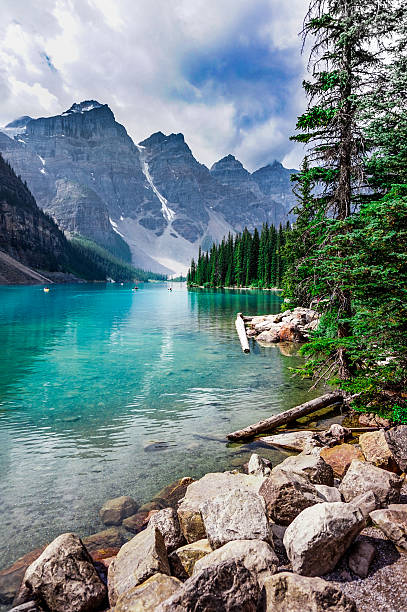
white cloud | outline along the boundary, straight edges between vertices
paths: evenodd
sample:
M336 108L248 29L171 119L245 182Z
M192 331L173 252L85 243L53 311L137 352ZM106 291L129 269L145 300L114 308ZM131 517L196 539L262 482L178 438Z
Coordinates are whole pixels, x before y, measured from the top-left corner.
M236 154L250 170L275 158L289 160L299 157L288 140L304 102L301 85L304 62L299 55L301 45L298 36L307 4L306 0L175 0L44 0L40 4L34 0L2 0L2 21L0 25L0 92L3 96L0 111L0 125L22 114L37 116L60 113L74 102L93 98L108 104L137 143L159 129L164 132L182 132L198 160L209 165L229 152ZM276 81L266 79L264 72L269 64L276 73ZM287 82L280 86L287 73Z

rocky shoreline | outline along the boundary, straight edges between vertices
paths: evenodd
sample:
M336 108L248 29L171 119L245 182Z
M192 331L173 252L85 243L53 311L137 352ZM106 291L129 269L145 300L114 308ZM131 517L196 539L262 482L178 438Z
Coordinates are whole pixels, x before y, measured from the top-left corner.
M316 329L319 323L320 317L319 313L309 308L298 307L291 310L287 310L282 313L258 316L244 316L247 337L253 338L258 342L265 345L283 342L306 342L309 338L310 333Z
M297 435L297 454L274 466L256 453L240 471L210 473L195 481L188 477L169 485L150 502L139 508L132 498L125 496L108 501L100 510L100 518L108 529L83 539L71 533L61 535L45 548L34 551L0 573L0 601L11 604L13 612L39 612L48 610L80 612L109 610L117 612L203 610L281 611L309 610L401 612L407 608L407 600L403 580L407 571L407 489L405 483L407 464L407 426L376 423L375 430L361 433L355 444L348 429L334 423L327 432L290 432L262 438L265 444L282 444L281 437Z

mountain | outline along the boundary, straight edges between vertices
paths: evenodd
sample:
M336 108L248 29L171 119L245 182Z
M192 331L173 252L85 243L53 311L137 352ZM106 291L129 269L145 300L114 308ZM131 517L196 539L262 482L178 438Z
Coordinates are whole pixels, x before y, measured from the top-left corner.
M196 255L199 245L206 248L229 232L236 233L246 226L250 229L261 226L263 222L278 224L286 221L292 195L289 178L293 170L286 169L278 162L250 174L234 156L230 155L218 161L209 169L195 159L182 134L166 135L159 131L136 145L123 126L116 121L109 107L94 100L88 100L72 106L60 115L35 119L25 115L5 126L0 134L0 151L27 183L41 208L50 214L65 232L89 238L115 255L140 267L166 273L185 271L192 256Z
M80 278L88 280L105 280L110 277L120 280L146 279L147 275L118 259L92 241L75 238L69 241L53 219L38 207L34 198L27 186L15 173L9 164L0 154L0 284L42 284L55 281L71 281Z

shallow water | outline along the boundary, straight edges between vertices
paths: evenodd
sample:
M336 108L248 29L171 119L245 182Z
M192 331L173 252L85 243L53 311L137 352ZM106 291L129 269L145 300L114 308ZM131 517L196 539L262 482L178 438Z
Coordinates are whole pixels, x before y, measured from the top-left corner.
M272 292L207 290L188 292L185 286L175 283L170 293L166 284L142 284L136 293L130 285L53 285L48 295L39 287L0 287L0 568L66 530L85 535L102 529L97 512L106 499L128 493L142 504L175 478L188 475L198 477L209 471L218 471L244 463L253 446L226 443L224 436L229 432L310 399L306 383L292 377L290 369L300 362L289 347L260 347L255 344L249 356L242 353L233 322L237 310L249 314L279 312L280 298ZM262 453L277 462L284 456L270 449Z

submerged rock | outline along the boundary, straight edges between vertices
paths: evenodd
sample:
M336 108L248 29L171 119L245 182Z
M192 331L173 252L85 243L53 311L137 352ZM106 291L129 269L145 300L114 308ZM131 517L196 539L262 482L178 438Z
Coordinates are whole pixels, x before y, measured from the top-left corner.
M216 549L233 540L270 540L270 529L266 515L264 499L258 494L240 489L236 489L228 493L206 501L199 507L208 539L212 547Z
M134 499L128 496L122 496L106 501L99 513L102 522L106 525L120 525L124 519L134 514L137 510L137 504Z
M240 561L233 559L204 569L187 580L177 592L157 608L157 612L171 612L224 611L256 612L259 595L259 587L252 575Z
M20 592L15 603L21 603L31 600L37 601L46 608L55 612L87 612L99 608L106 600L107 590L100 578L85 547L80 539L73 534L68 533L57 537L29 567L25 574Z
M312 578L301 576L288 572L284 572L270 576L264 581L262 595L264 609L271 612L358 612L354 601L328 582L320 578Z
M365 525L365 519L359 509L350 504L340 502L336 503L321 503L302 511L286 530L283 541L294 572L307 576L320 576L333 570L339 560Z
M34 550L21 557L11 566L0 571L0 604L8 604L12 602L18 592L27 569L41 554L45 547L42 547Z
M115 605L119 597L131 588L137 586L156 573L160 573L170 575L170 570L164 540L160 532L156 527L152 526L143 531L138 534L121 548L117 556L110 565L108 570L109 602L112 608Z

